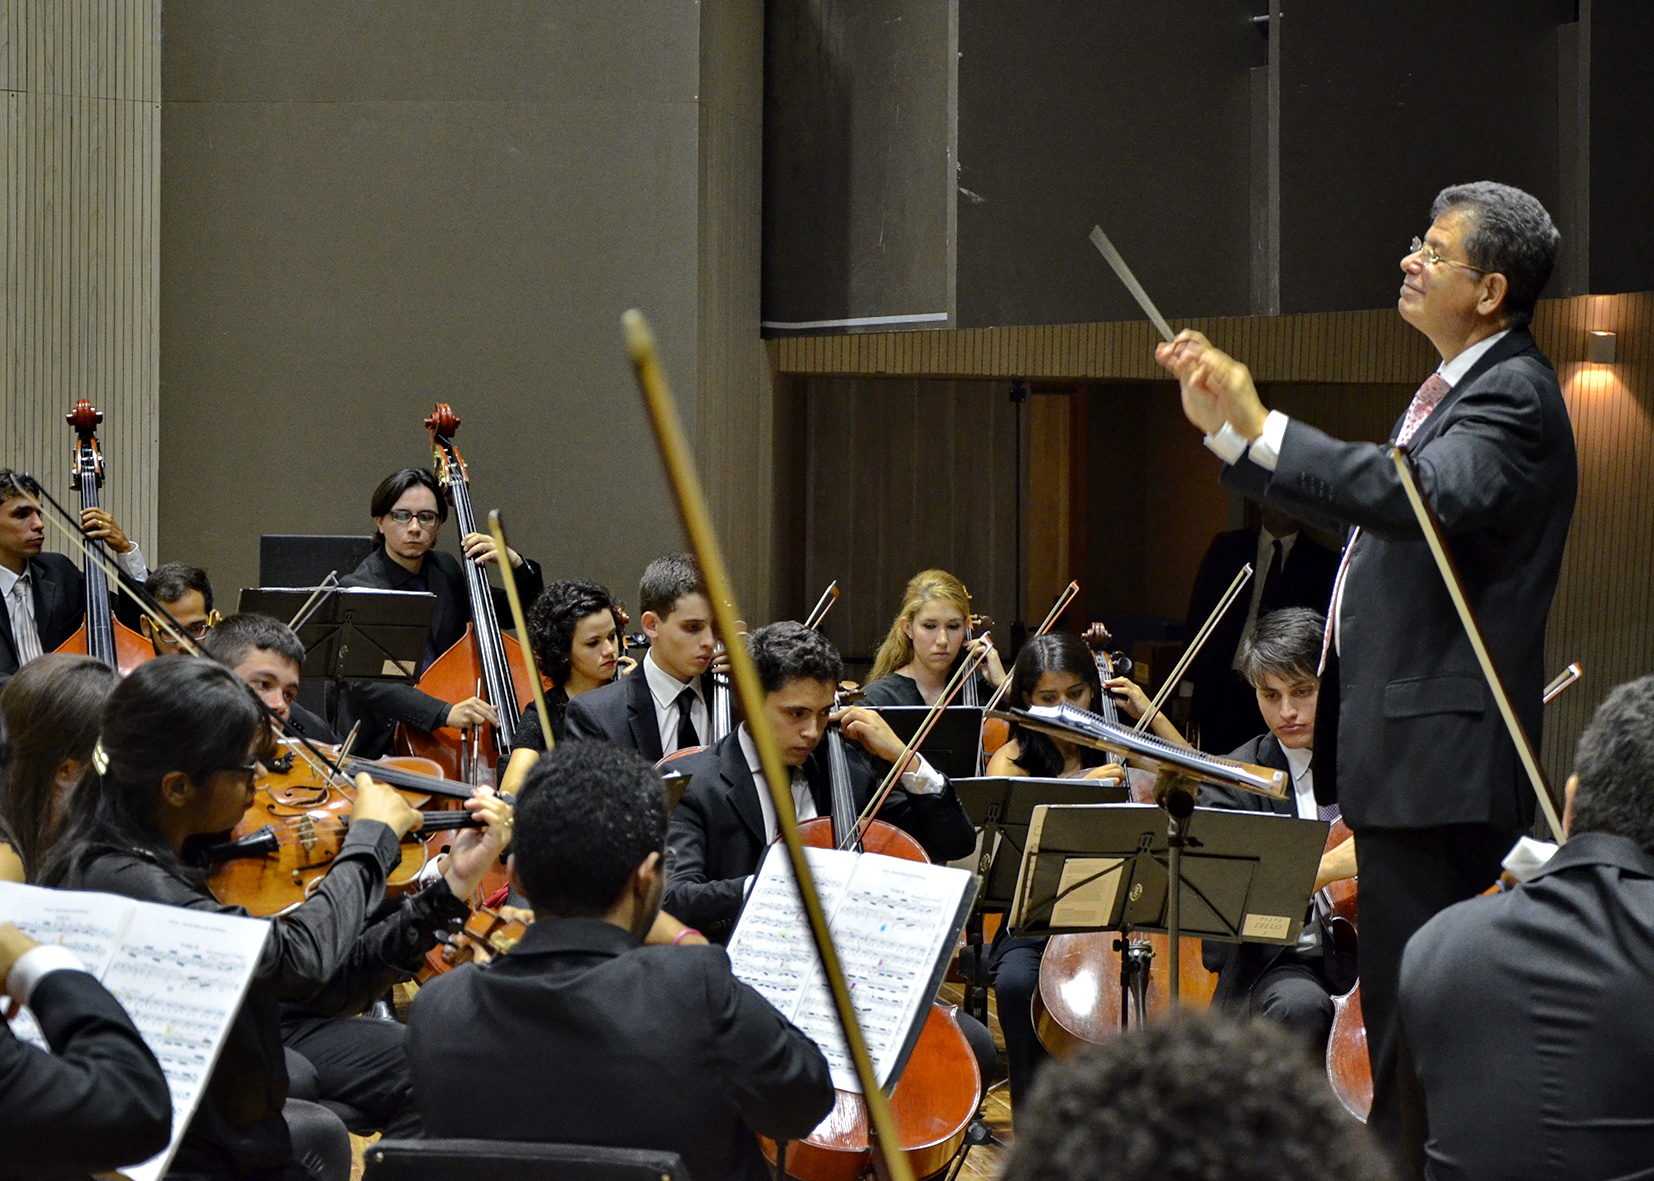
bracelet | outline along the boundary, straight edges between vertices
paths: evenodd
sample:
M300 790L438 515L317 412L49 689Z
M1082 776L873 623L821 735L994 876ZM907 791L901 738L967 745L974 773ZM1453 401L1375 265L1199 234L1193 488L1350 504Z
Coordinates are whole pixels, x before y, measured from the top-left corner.
M674 938L671 943L672 946L678 946L685 937L691 935L702 936L702 932L697 929L689 927L684 927Z

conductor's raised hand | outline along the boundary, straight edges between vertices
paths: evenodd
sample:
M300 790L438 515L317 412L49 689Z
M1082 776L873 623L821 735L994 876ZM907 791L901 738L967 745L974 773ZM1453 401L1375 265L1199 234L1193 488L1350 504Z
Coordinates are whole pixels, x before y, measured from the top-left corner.
M1261 432L1268 412L1262 405L1248 367L1215 347L1198 331L1186 328L1171 342L1156 346L1156 360L1179 379L1184 412L1190 422L1207 434L1217 433L1226 421L1247 440L1255 439Z
M895 763L907 746L878 712L872 709L860 706L847 708L831 716L831 720L839 722L842 732L872 754L886 762ZM915 771L919 764L915 754L903 769L904 773Z

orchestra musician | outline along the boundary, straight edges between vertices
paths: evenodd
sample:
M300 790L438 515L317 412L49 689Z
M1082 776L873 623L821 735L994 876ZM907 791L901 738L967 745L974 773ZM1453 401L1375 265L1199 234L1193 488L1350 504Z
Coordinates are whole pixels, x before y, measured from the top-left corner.
M612 744L572 740L536 762L520 789L511 863L514 882L532 902L535 919L508 956L462 967L423 986L409 1013L408 1051L424 1126L429 1134L674 1150L701 1181L761 1181L768 1176L755 1135L795 1140L809 1133L834 1105L832 1083L821 1051L751 987L734 978L726 952L660 914L667 818L660 776L642 756Z
M39 503L40 486L26 474L0 468L0 598L6 609L0 612L0 685L30 660L61 645L77 631L85 615L85 588L80 568L72 558L44 550L45 526ZM149 573L142 554L105 508L88 508L81 515L81 526L87 537L104 542L123 575L141 584Z
M301 1001L315 1012L353 1012L411 973L442 927L465 917L467 900L508 839L510 810L485 787L465 804L484 824L457 835L441 882L383 906L386 875L400 860L400 839L420 817L394 790L359 775L351 824L331 869L304 903L272 920L258 968L168 1176L296 1179L305 1174L294 1158L296 1142L323 1143L340 1124L324 1107L287 1102L288 1078L276 1014L280 1001ZM106 704L92 768L71 799L69 815L39 877L47 885L111 892L148 901L226 913L243 913L212 898L201 873L185 860L191 847L236 825L252 798L258 758L268 742L262 710L242 682L214 661L164 656L145 662L117 685ZM295 1136L286 1116L300 1124Z
M565 713L567 737L601 739L636 750L654 762L681 749L705 745L711 734L711 684L706 674L716 663L718 635L702 572L693 555L675 552L650 561L640 580L638 594L642 627L651 644L635 673L570 700Z
M1305 819L1336 820L1338 804L1317 805L1311 759L1320 683L1316 671L1325 624L1323 615L1305 608L1289 608L1264 615L1241 643L1240 670L1254 689L1257 705L1269 729L1227 755L1240 762L1289 771L1295 794L1287 801L1211 784L1202 784L1197 802L1208 807L1271 812ZM1335 952L1315 907L1295 948L1253 943L1203 942L1203 963L1219 975L1213 1004L1241 1014L1255 1014L1275 1021L1294 1033L1314 1055L1323 1055L1335 1014L1332 997L1349 991L1355 982L1355 964ZM1314 889L1355 876L1357 852L1352 838L1323 854Z
M337 744L338 738L324 720L298 702L305 649L295 632L286 623L258 613L237 613L222 620L201 638L203 652L231 670L258 695L268 709L299 735L317 743Z
M166 563L152 571L144 583L145 590L164 607L181 630L197 641L201 641L221 617L214 606L213 588L205 569L180 563ZM134 624L151 643L156 655L183 653L183 647L160 630L147 614L140 612ZM135 607L124 595L123 602Z
M1323 528L1352 528L1335 586L1321 692L1338 706L1323 709L1316 761L1335 758L1335 772L1315 777L1322 799L1336 799L1359 843L1363 1006L1374 1080L1371 1128L1402 1168L1402 1104L1418 1102L1417 1085L1398 1057L1394 1004L1406 939L1434 914L1496 880L1504 853L1531 822L1534 800L1508 733L1385 446L1341 441L1264 406L1247 368L1190 329L1156 350L1156 359L1180 379L1184 412L1223 461L1222 482L1249 497ZM1559 249L1560 236L1538 200L1508 185L1482 182L1445 188L1433 202L1431 227L1401 260L1400 316L1429 339L1442 360L1399 420L1393 441L1406 446L1476 609L1493 658L1530 740L1539 743L1545 629L1575 500L1577 463L1572 429L1555 373L1527 328Z
M665 909L720 942L726 942L767 849L778 833L770 793L760 783L758 751L745 722L717 744L673 764L693 777L669 824ZM830 721L837 721L847 739L852 794L858 809L867 806L879 781L864 753L888 762L901 756L905 745L876 712L859 706L834 712L835 690L843 670L839 655L825 636L794 621L781 621L751 631L747 643L764 692L764 707L778 736L783 759L791 769L795 811L800 821L831 813L824 751L818 752ZM945 861L970 854L975 842L974 830L947 778L916 753L877 816L914 836L934 860Z
M119 676L105 663L87 655L51 652L30 661L0 691L0 709L11 737L11 759L1 781L0 818L7 836L0 850L0 880L24 881L36 878L60 827L71 796L90 763L104 705Z
M1612 690L1579 740L1563 818L1568 839L1539 871L1505 893L1461 902L1430 919L1408 943L1401 968L1400 1015L1404 1043L1424 1088L1428 1140L1408 1145L1428 1179L1590 1181L1645 1176L1654 1157L1654 1094L1645 1086L1654 1064L1654 1029L1641 1019L1654 999L1654 679L1646 676Z
M434 547L450 509L437 478L428 469L408 467L388 475L373 492L369 508L380 543L341 584L350 587L429 592L436 596L427 644L419 665L420 672L462 637L472 618L464 572L455 557ZM387 752L396 723L427 732L446 727L460 729L498 723L495 707L477 695L452 703L435 698L412 685L391 681L365 681L348 684L340 702L339 730L348 731L357 719L363 723L357 751L370 756ZM509 570L524 601L533 601L543 589L540 567L513 550L507 554ZM477 531L459 539L465 559L480 566L501 565L494 539ZM509 609L504 590L493 589L496 606L503 614Z
M986 647L987 656L976 672L979 685L988 685L983 701L1006 677L999 654L985 633L965 642L970 625L970 595L962 583L948 572L932 568L916 574L905 586L901 608L876 656L861 703L866 706L929 706L940 698L960 659L973 656Z
M616 678L622 631L621 618L616 601L604 586L584 580L561 580L550 583L529 609L527 623L530 640L541 674L553 684L544 694L555 743L566 738L566 712L571 699L610 683ZM536 706L531 702L523 712L516 732L512 754L502 786L517 783L547 746Z

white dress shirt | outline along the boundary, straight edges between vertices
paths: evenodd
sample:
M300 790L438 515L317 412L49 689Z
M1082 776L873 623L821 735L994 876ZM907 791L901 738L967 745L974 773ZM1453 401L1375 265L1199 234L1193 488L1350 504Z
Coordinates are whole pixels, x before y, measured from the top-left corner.
M19 1004L27 1005L38 982L52 972L62 970L86 971L85 967L73 952L59 945L43 944L25 952L15 960L4 982L6 990Z
M7 611L20 665L44 650L39 638L38 621L34 616L32 593L33 576L26 566L23 573L15 572L0 564L0 601ZM149 576L147 564L138 546L134 544L131 550L124 554L111 553L118 568L136 582L141 583ZM20 605L14 594L16 586L26 573L29 578L29 603ZM27 647L23 635L25 629L19 615L26 615L27 632L33 639L32 649Z
M642 669L653 700L663 756L678 751L679 697L686 688L694 688L695 696L691 709L691 720L704 746L709 744L709 715L707 705L701 694L699 677L693 682L681 682L655 664L651 649L642 660Z

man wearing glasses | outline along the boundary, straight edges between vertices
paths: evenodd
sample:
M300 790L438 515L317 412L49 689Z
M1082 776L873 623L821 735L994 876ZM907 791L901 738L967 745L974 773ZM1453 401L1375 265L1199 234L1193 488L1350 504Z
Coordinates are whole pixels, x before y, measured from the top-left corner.
M1422 1169L1422 1099L1399 1042L1395 1008L1401 955L1408 938L1432 915L1495 881L1503 855L1532 822L1535 801L1472 648L1414 517L1386 446L1340 441L1264 406L1246 367L1191 330L1157 349L1157 360L1180 379L1185 414L1224 462L1222 483L1272 508L1349 534L1328 614L1321 726L1314 750L1336 756L1331 771L1316 770L1318 795L1330 789L1357 838L1361 908L1360 977L1375 1089L1370 1127L1408 1176ZM1432 204L1432 225L1401 260L1400 314L1434 344L1442 360L1399 419L1391 440L1411 453L1422 489L1444 532L1492 656L1531 741L1539 743L1545 629L1576 494L1577 466L1572 429L1555 373L1527 329L1561 239L1539 201L1510 186L1482 182L1445 188Z
M347 586L430 592L436 596L427 645L419 666L420 672L464 635L472 616L464 572L455 557L434 547L449 509L442 489L429 469L409 467L393 473L380 483L370 499L370 512L379 536L379 544L341 584ZM477 695L452 704L425 693L414 686L393 682L358 682L348 686L336 727L344 733L358 717L364 725L356 750L370 757L386 751L396 722L427 733L445 726L460 729L498 723L494 707ZM533 603L544 587L539 565L510 550L507 557L522 603ZM459 539L465 559L482 566L501 564L493 538L476 531ZM496 610L509 619L509 607L504 590L494 589Z
M144 582L144 587L166 610L181 630L194 640L201 641L220 620L219 612L214 608L213 589L207 573L201 568L180 563L166 563L154 570ZM145 614L139 612L136 623L158 656L183 652L183 646L164 632Z

